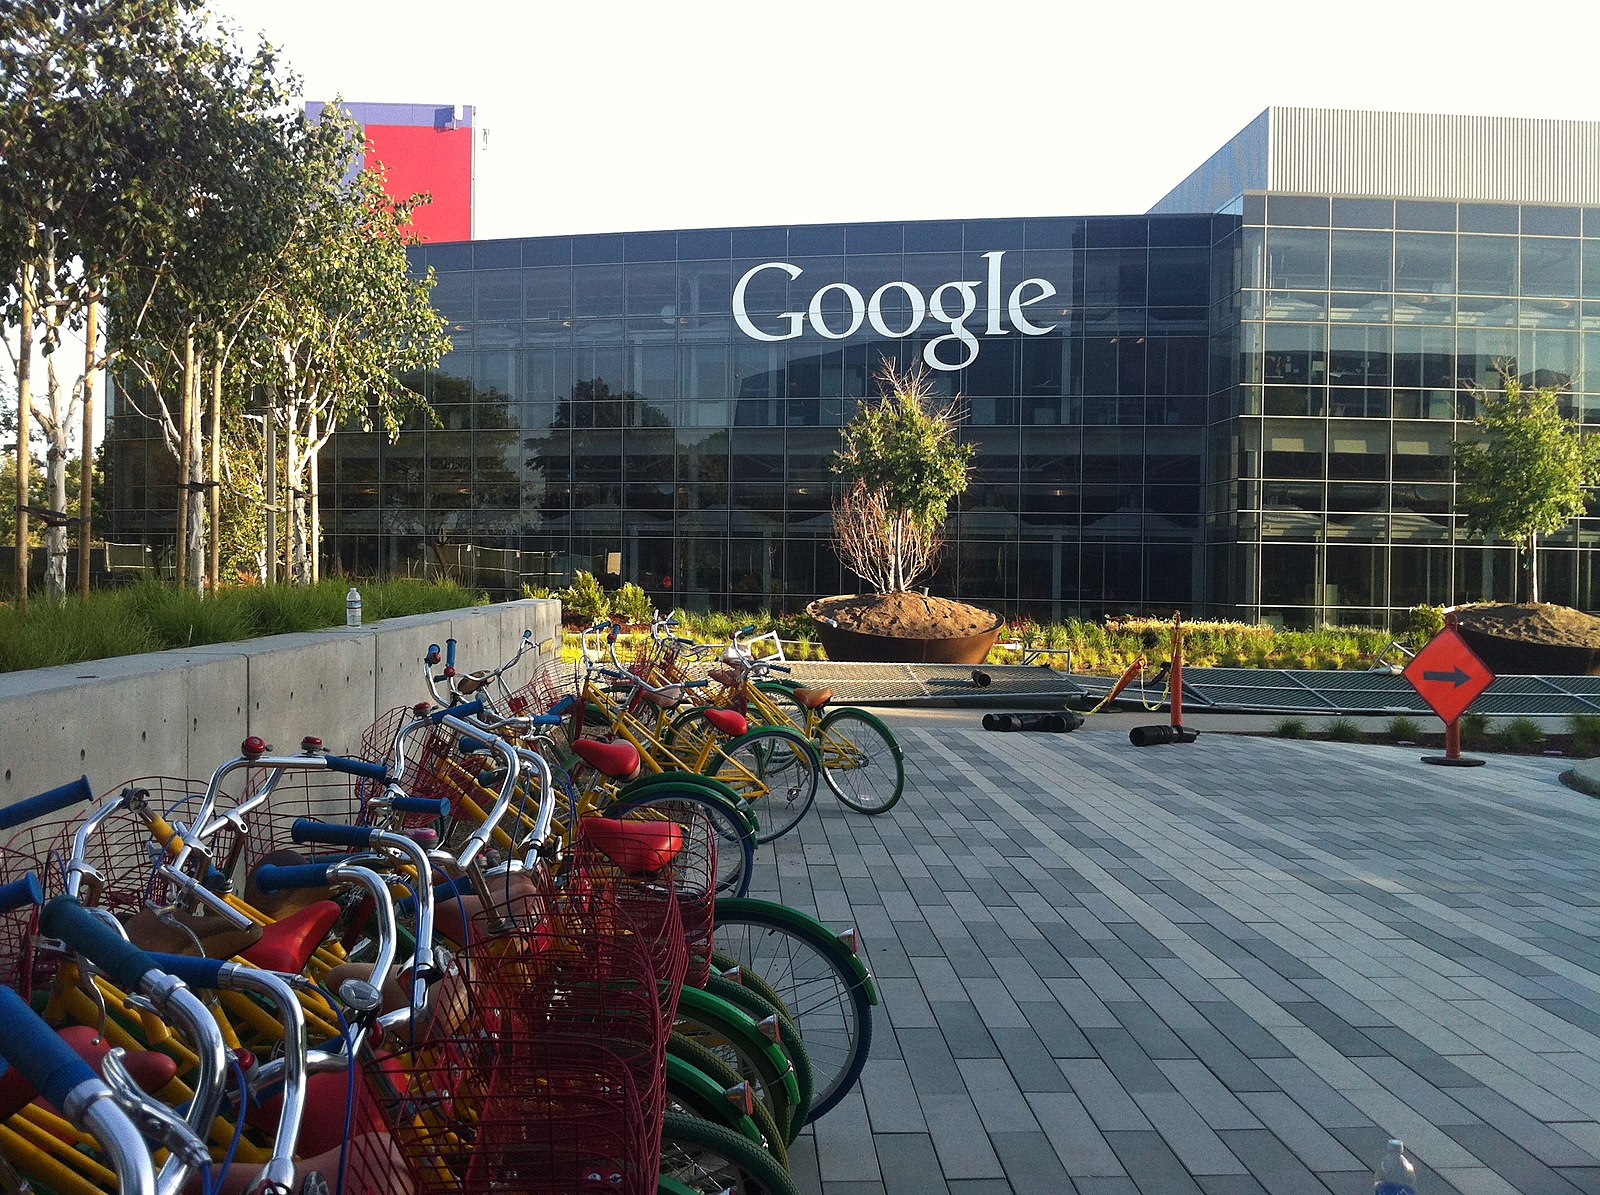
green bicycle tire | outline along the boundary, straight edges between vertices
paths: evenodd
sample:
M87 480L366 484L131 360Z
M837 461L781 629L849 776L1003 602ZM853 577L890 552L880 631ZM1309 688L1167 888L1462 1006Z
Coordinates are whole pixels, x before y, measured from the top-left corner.
M871 712L854 707L845 706L833 709L823 717L818 727L817 745L822 759L824 780L840 802L854 811L871 816L883 814L892 809L903 796L905 781L904 754L899 742L883 721Z
M789 1127L790 1144L803 1125L814 1095L814 1072L799 1028L785 1012L750 987L717 974L711 974L704 989L742 1009L759 1023L770 1017L776 1017L779 1029L779 1045L788 1056L795 1073L799 1099Z
M729 1190L735 1195L800 1195L798 1188L785 1169L778 1165L768 1152L722 1126L669 1109L663 1120L661 1175L676 1180L698 1195L712 1195Z
M870 1051L872 1036L871 1006L879 1001L866 964L847 943L811 916L769 901L731 898L717 903L715 938L718 951L760 977L779 992L800 1029L815 1075L815 1093L807 1114L812 1122L835 1106L857 1083Z
M736 959L719 951L713 950L710 956L712 970L720 975L732 970L738 970L740 974L740 985L761 996L786 1017L792 1020L793 1014L779 993L758 974L743 965Z
M789 1140L789 1127L799 1103L799 1088L791 1060L781 1047L764 1036L753 1018L741 1009L714 995L692 987L684 987L680 993L674 1029L716 1051L743 1078L750 1081L757 1097L765 1103L785 1141Z
M766 1103L753 1099L749 1114L744 1113L723 1097L722 1092L741 1083L743 1078L718 1055L694 1039L675 1031L669 1037L667 1045L668 1056L695 1069L716 1088L716 1103L721 1105L714 1116L707 1111L695 1111L698 1115L741 1131L735 1121L748 1121L761 1138L758 1144L763 1144L781 1165L788 1169L787 1140L772 1118ZM749 1137L748 1131L740 1134Z

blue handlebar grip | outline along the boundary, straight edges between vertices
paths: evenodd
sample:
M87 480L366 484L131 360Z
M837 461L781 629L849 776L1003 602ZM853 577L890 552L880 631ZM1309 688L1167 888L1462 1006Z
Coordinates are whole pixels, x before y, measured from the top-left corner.
M8 830L66 808L74 804L92 802L93 792L86 776L81 776L78 780L62 785L43 793L16 803L0 811L0 830Z
M753 634L757 628L755 624L750 624L736 631L735 638L741 638Z
M50 1028L14 990L0 986L0 1056L17 1068L33 1087L59 1108L64 1105L70 1092L84 1082L97 1077L93 1068Z
M40 915L40 928L44 935L62 940L70 949L95 963L116 986L127 992L136 992L144 975L155 967L147 953L127 941L72 897L59 895L46 903Z
M296 844L316 843L360 848L368 846L374 830L369 827L352 826L345 824L321 822L310 818L298 818L291 826L291 838Z
M349 757L329 755L324 757L330 770L358 776L380 782L388 780L388 772L385 764Z
M489 749L481 739L469 736L464 736L458 741L457 748L462 755L469 755L483 753Z
M773 670L788 673L792 673L792 668L786 665L773 663L771 663L766 666Z
M190 987L205 989L215 989L223 966L227 964L225 960L153 952L148 956L161 970L177 978Z
M470 702L454 705L427 715L428 719L437 725L446 716L465 718L481 713L485 707L484 699L480 698Z
M289 889L326 887L328 883L328 871L331 863L294 865L264 865L257 870L255 878L256 886L262 891L268 893Z
M396 811L404 813L425 814L442 818L450 816L452 803L447 799L442 798L434 799L408 796L396 798L391 805Z
M432 665L438 663L440 658L440 648L438 644L430 644L424 658L425 663Z
M576 701L573 695L569 694L564 696L548 710L547 714L559 717L564 715L575 706Z
M529 718L530 725L538 726L560 726L563 720L562 714L553 712L541 715L535 715Z
M445 662L447 667L454 668L456 663L457 642L453 637L446 640L446 657Z
M0 887L0 913L8 913L30 905L39 905L43 903L43 887L36 872L29 871L22 877Z
M436 902L452 899L459 895L471 895L472 885L470 877L462 876L452 880L445 881L434 886L433 891ZM394 901L395 910L399 914L408 915L414 912L416 905L416 897L407 896Z
M685 689L705 687L709 684L709 680L702 678L680 682L680 687Z

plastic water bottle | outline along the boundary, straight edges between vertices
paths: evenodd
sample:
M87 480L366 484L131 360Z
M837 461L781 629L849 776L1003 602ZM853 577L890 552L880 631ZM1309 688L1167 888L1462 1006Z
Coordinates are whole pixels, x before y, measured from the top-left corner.
M362 625L362 598L357 588L351 587L347 593L346 604L346 627L357 628Z
M1376 1167L1374 1175L1374 1195L1417 1195L1415 1167L1404 1151L1403 1141L1396 1139L1390 1139L1386 1151Z

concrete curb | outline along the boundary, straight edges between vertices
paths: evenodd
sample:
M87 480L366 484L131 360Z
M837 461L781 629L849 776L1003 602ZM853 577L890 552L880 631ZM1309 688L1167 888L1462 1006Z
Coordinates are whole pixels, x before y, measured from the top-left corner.
M1566 786L1591 797L1600 798L1600 759L1578 761L1573 767L1560 775L1560 779Z

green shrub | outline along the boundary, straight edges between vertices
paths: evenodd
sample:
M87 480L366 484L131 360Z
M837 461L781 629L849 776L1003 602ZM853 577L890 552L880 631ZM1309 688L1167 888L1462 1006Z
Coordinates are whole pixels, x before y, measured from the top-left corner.
M637 625L647 625L652 622L655 612L653 604L642 588L637 584L630 582L622 585L611 600L611 612L614 618L623 623Z
M1341 715L1329 721L1324 731L1325 735L1329 741L1338 742L1364 742L1365 735L1357 722L1347 716Z
M1600 755L1600 715L1580 714L1572 716L1571 727L1574 755L1580 758L1592 758Z
M1388 736L1398 741L1420 742L1425 733L1421 725L1414 719L1407 716L1399 716L1389 722L1386 731Z
M1520 717L1512 720L1503 726L1496 737L1503 748L1514 751L1521 751L1533 749L1545 741L1546 735L1542 728L1530 718Z
M1403 618L1400 629L1408 646L1415 648L1420 647L1434 637L1444 627L1444 612L1441 607L1423 604L1411 608Z
M546 587L531 586L525 583L521 587L521 596L525 599L544 599L553 596L552 590Z
M1307 725L1303 719L1295 718L1284 718L1275 724L1273 733L1278 737L1293 739L1304 739L1310 736Z
M1488 717L1480 713L1465 713L1459 720L1459 736L1461 746L1465 749L1474 749L1482 746L1487 738L1488 730Z
M608 617L610 610L610 601L596 577L589 571L577 571L573 585L560 593L564 615L569 619L583 626L591 625Z

